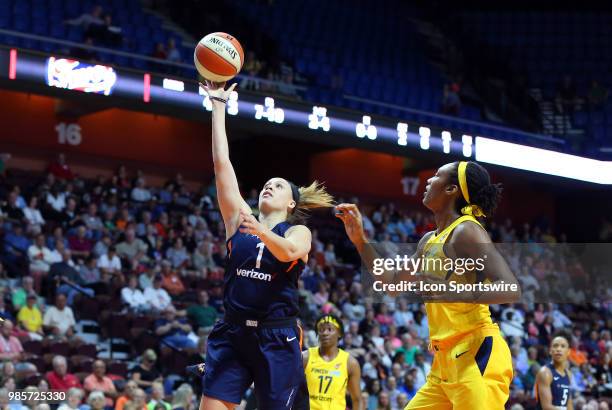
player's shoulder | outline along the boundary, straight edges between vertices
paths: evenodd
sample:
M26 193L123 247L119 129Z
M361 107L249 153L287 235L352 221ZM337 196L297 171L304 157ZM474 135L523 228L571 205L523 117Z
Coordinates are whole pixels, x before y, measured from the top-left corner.
M418 248L422 248L427 242L430 238L434 236L435 232L435 230L434 230L427 232L423 235L419 241L417 246Z
M299 224L293 225L289 225L289 223L284 233L284 237L290 234L299 233L304 234L311 235L311 231L310 230L306 225Z
M353 356L350 353L346 352L347 354L347 364L348 374L352 374L356 372L360 372L361 368L360 367L359 361Z
M455 241L466 240L472 242L476 242L483 243L490 242L490 238L487 231L476 221L470 218L457 225L454 229L451 236L450 240Z
M540 381L545 382L550 384L552 380L552 373L550 369L547 365L543 365L538 371L536 375L536 379Z

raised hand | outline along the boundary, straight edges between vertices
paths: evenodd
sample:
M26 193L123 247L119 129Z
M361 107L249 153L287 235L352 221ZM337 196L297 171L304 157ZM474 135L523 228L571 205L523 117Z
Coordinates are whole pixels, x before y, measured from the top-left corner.
M220 101L215 99L216 98L226 101L228 101L229 97L231 93L236 87L237 83L232 84L226 91L225 87L226 83L217 83L206 80L204 84L200 82L200 85L207 93L213 102Z
M345 230L349 238L353 244L363 243L367 241L365 233L363 229L363 223L361 214L358 208L355 204L344 203L338 205L335 207L336 215L344 224Z

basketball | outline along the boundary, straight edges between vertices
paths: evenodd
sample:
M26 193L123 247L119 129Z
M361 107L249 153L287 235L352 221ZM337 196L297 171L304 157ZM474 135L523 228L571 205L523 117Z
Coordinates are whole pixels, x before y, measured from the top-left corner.
M201 76L208 80L216 82L225 82L237 75L240 71L244 62L244 54L242 46L237 39L228 34L220 32L216 32L207 35L200 40L195 48L194 57L194 62L197 70Z

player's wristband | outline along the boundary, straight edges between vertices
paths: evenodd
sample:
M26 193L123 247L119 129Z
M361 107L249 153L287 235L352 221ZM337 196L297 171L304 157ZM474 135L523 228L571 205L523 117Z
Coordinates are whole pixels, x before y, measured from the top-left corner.
M210 97L211 100L215 100L221 102L225 104L227 103L227 100L223 99L219 97L213 96Z

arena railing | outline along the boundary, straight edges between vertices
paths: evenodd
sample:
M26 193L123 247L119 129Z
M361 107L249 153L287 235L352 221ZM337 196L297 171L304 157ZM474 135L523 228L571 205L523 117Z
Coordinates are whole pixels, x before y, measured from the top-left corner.
M192 78L196 78L196 70L193 64L174 62L134 53L103 47L86 45L82 43L43 36L11 30L0 29L0 35L52 44L58 48L55 52L69 57L74 50L86 50L104 54L125 57L151 64L146 70L154 73L181 76L175 73L183 69L193 74ZM512 128L435 113L350 95L345 94L341 97L348 101L353 101L393 109L412 114L422 115L431 121L438 119L452 121L454 128L465 126L477 126L485 130L501 131L516 138L537 140L540 144L547 143L559 147L565 144L564 140L550 136L526 132ZM270 92L286 97L301 96L309 87L240 74L236 77L243 83L250 83L268 87L276 91ZM110 65L117 65L113 62L100 58L95 60ZM160 72L159 67L165 67L168 69ZM6 45L14 47L13 43Z

